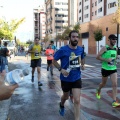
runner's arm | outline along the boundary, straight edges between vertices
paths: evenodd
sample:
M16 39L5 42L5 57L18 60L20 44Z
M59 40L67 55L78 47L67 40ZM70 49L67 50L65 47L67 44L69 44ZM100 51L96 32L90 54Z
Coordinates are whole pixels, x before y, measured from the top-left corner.
M100 60L101 61L110 62L111 60L106 59L102 58L102 54L103 54L107 51L106 48L107 47L103 47L97 55L96 59Z
M57 61L58 60L53 59L53 63L55 67L56 67L59 71L61 67Z
M35 53L35 51L32 51L33 45L32 43L29 47L28 52L29 53Z

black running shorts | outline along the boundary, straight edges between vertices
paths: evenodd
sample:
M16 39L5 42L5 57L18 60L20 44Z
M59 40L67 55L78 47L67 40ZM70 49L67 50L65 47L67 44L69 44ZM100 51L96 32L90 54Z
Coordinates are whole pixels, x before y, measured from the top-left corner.
M50 65L52 64L52 60L47 60L47 64Z
M117 72L117 69L113 70L106 70L102 68L101 71L101 73L103 77L107 77L111 75L112 74Z
M64 92L68 92L73 88L82 88L82 83L81 79L76 80L75 82L71 82L61 81L61 87L63 91Z
M31 66L29 66L33 68L37 67L41 67L41 58L39 59L35 59L31 60Z

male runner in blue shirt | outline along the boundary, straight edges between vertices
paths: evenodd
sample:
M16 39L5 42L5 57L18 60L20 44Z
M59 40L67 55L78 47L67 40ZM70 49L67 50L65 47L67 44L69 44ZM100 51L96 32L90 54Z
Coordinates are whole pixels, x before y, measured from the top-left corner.
M69 43L71 44L62 47L56 52L54 56L53 63L57 69L61 72L60 76L62 91L63 89L63 94L61 98L60 107L60 111L59 109L60 115L64 116L65 109L64 108L65 101L69 98L69 92L72 88L73 97L74 101L74 112L75 120L80 120L80 96L81 92L80 90L82 86L81 79L81 75L80 66L84 71L84 52L82 47L78 46L77 46L79 38L78 37L78 32L74 30L70 32L69 36L70 40ZM60 60L61 61L61 65L56 61ZM71 71L68 71L69 70Z

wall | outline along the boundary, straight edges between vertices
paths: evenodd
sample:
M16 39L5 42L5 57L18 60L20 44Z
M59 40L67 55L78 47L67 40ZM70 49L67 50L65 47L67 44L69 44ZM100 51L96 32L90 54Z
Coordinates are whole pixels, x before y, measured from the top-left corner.
M96 42L94 38L93 33L96 29L98 27L100 27L102 29L103 35L104 37L105 35L106 41L105 39L105 44L108 43L108 38L109 34L117 34L117 25L112 23L112 18L114 14L110 14L110 15L105 16L95 20L89 21L91 22L84 23L80 25L81 29L80 33L89 32L88 45L88 54L95 54L97 53L97 49ZM79 42L79 45L82 45L82 37ZM106 31L106 28L108 28L108 31Z

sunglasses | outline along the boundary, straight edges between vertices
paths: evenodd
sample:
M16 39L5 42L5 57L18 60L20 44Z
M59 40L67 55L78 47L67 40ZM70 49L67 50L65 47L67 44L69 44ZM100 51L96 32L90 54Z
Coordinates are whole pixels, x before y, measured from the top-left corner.
M116 39L109 39L112 40L118 40Z

